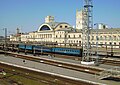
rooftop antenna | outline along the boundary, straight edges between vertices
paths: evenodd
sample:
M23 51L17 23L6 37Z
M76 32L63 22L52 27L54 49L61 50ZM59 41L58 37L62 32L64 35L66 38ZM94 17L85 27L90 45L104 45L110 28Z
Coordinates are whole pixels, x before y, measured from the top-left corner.
M93 29L93 18L92 11L93 5L92 4L92 0L84 0L84 5L83 20L83 25L82 34L83 32L82 40L83 50L83 54L81 64L95 64L93 63L95 62L91 61L90 56L91 55L90 48L91 47L90 44L90 30Z

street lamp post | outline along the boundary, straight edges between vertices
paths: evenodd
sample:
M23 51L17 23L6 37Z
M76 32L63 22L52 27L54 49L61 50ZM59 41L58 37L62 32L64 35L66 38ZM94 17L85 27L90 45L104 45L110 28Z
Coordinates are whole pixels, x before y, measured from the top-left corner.
M54 38L53 39L53 46L55 49L55 37L56 39L55 32L55 28L53 31ZM55 57L55 51L54 49L53 54L52 56Z
M43 47L42 43L43 45L42 41L42 37L41 40L41 57L42 55L42 48L43 50L42 45Z
M33 50L32 48L34 57L36 55L36 51L35 46L36 46L36 42L34 41L36 41L35 37L36 39L35 35L36 36L34 31L34 38L33 43L35 44L33 48L32 46Z
M97 23L93 24L97 26L96 29L97 27L96 32L96 49L97 47L96 53L96 57L97 55L96 60L96 66L100 65L99 64L99 60L98 51L98 24L100 23Z
M111 31L111 40L110 38L111 44L111 58L113 55L113 33Z
M7 28L3 28L4 32L5 30L4 41L4 52L6 56L6 51L5 53L7 45Z

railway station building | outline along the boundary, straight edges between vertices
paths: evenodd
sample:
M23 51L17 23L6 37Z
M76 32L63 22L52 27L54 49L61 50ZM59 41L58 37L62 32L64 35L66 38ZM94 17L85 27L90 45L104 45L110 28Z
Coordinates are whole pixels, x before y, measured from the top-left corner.
M13 35L10 36L10 41L14 41L31 42L38 42L42 43L46 42L51 43L55 43L62 45L62 44L65 45L65 44L72 45L81 46L82 44L82 26L78 25L81 23L82 23L82 13L80 12L77 12L76 15L76 26L78 27L74 28L69 24L65 22L56 22L54 21L54 17L52 16L48 16L45 18L45 22L39 26L38 30L33 32L25 33L24 33L20 35L16 34L18 36ZM120 28L109 28L106 26L102 24L100 24L97 29L91 29L90 40L90 44L94 46L98 42L102 47L103 43L105 45L118 45L116 46L112 46L115 48L120 48ZM78 16L79 14L80 13L81 16ZM98 35L98 40L97 38Z

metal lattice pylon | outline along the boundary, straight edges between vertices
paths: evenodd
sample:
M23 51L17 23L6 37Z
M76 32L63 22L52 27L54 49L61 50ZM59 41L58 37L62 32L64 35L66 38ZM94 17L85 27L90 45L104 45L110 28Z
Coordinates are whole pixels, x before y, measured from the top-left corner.
M84 0L85 4L84 5L83 20L83 27L82 34L83 36L82 37L83 51L83 56L82 61L90 61L90 53L91 55L90 50L90 31L93 27L93 22L92 11L93 5L92 4L92 0Z

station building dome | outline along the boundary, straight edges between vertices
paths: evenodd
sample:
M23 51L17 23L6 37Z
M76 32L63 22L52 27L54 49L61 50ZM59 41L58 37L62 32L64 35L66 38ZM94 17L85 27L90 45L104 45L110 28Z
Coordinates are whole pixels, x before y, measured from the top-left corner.
M43 31L50 31L57 30L65 28L67 28L71 27L68 23L64 22L52 22L48 23L43 23L43 24L39 26L38 31L38 32Z

